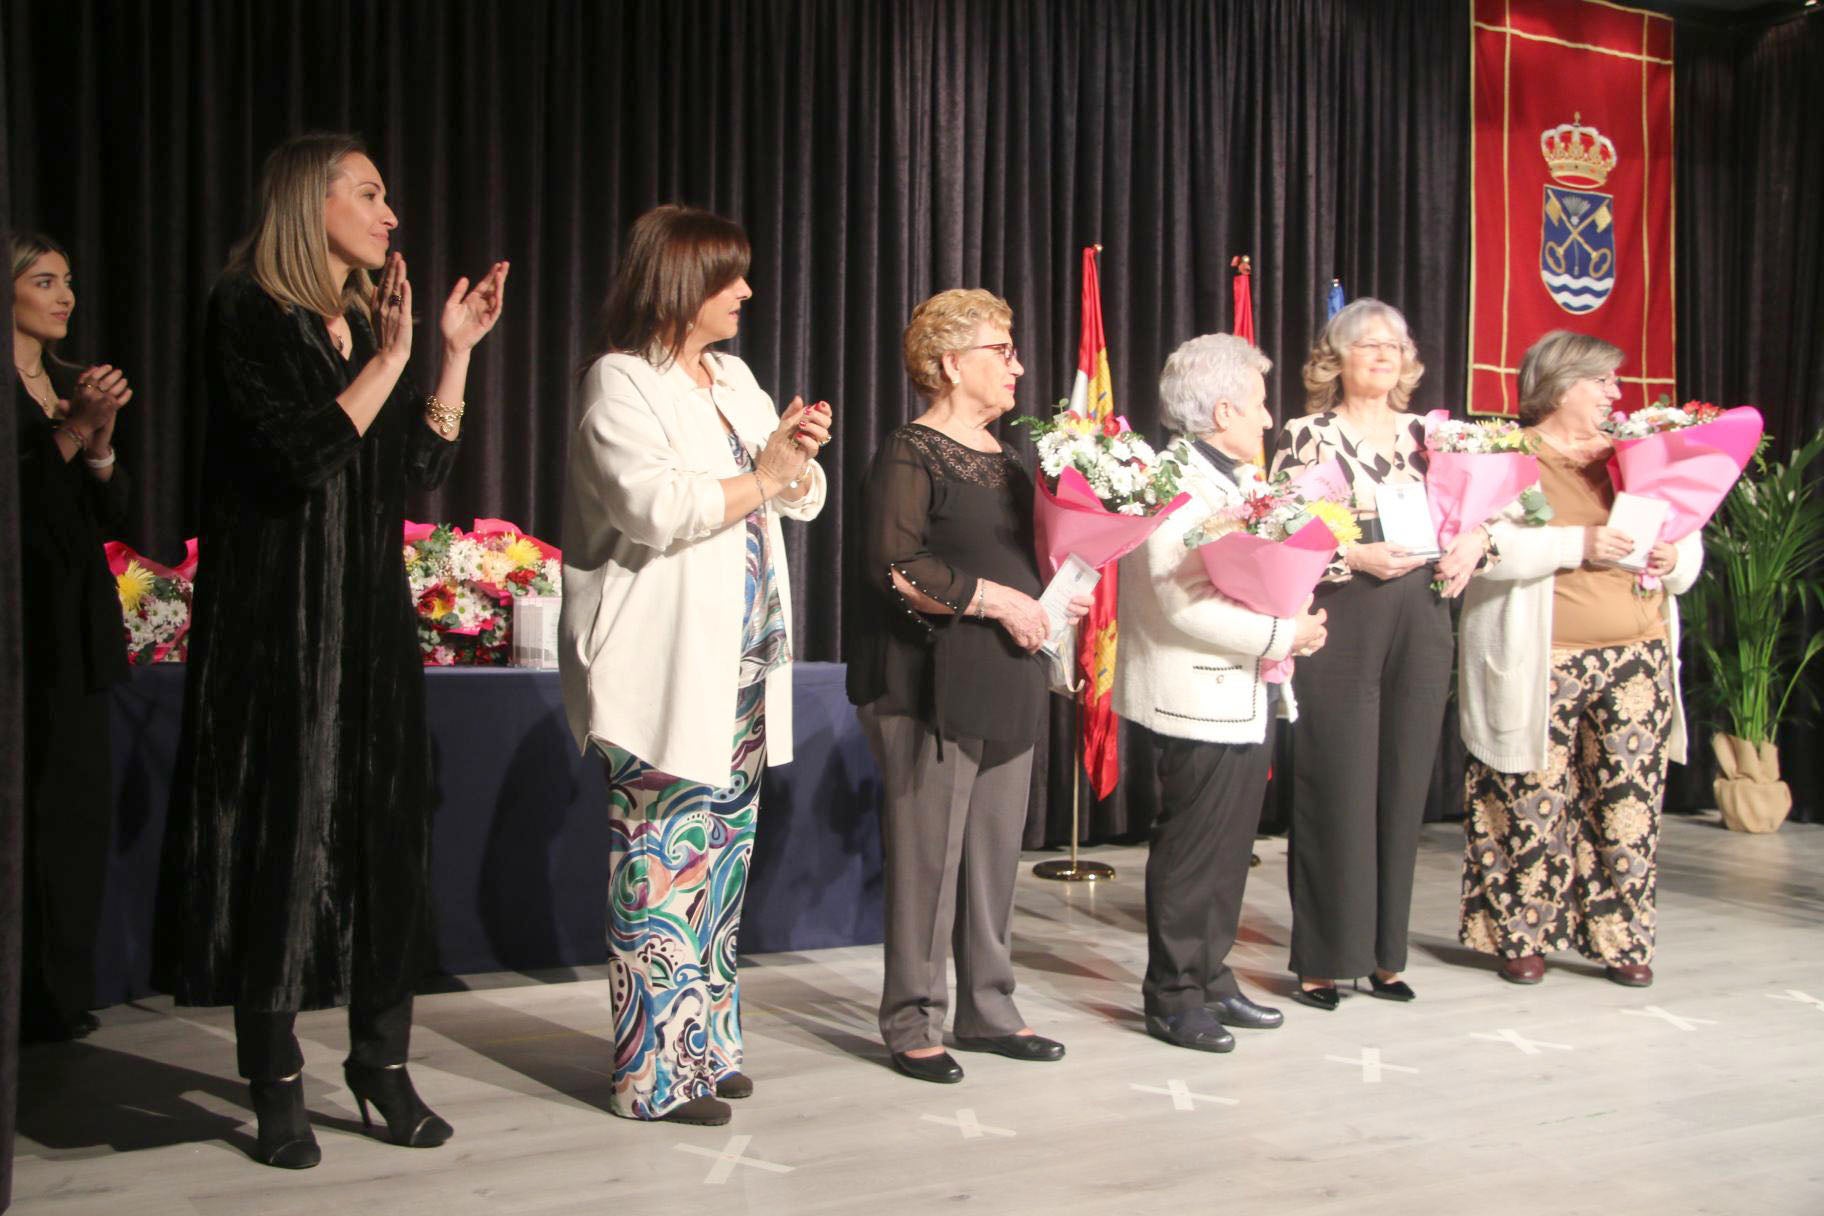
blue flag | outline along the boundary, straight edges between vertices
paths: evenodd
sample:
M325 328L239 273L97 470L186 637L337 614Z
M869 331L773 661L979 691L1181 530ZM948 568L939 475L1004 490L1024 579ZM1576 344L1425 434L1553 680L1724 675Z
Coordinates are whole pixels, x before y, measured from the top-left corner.
M1340 279L1333 279L1326 298L1327 307L1326 320L1334 316L1344 307L1346 300Z

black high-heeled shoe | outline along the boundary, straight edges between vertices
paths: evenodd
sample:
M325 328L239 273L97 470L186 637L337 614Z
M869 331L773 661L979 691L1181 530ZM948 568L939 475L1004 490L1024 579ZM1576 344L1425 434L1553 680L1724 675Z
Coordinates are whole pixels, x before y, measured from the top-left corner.
M1334 983L1313 988L1306 988L1302 984L1295 988L1291 994L1293 1000L1310 1007L1328 1012L1334 1012L1340 1005L1340 996L1336 987Z
M440 1146L454 1134L451 1125L431 1111L417 1095L403 1064L381 1067L361 1065L351 1061L344 1064L345 1080L356 1098L365 1129L372 1131L369 1103L379 1110L386 1124L385 1140L397 1146L424 1148Z
M321 1158L320 1148L311 1130L303 1098L301 1074L284 1080L250 1082L251 1097L258 1121L257 1145L253 1155L260 1163L278 1168L303 1169L319 1165Z
M1416 995L1413 989L1402 980L1383 981L1379 976L1372 973L1368 976L1371 986L1370 995L1380 999L1402 1002L1409 1002L1415 999ZM1359 979L1356 983L1359 990Z

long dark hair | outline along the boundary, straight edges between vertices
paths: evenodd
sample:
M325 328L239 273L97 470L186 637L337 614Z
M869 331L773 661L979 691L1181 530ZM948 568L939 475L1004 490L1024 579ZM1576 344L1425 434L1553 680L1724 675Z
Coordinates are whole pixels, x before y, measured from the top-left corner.
M634 353L665 365L675 359L705 301L748 271L752 249L744 230L732 221L697 208L668 204L650 210L633 223L613 282L602 307L597 342L589 363L610 352Z
M73 260L66 248L50 237L41 233L20 231L12 233L9 240L12 271L11 279L15 282L41 257L50 254L60 255L73 270ZM43 360L46 365L69 369L78 365L65 361L57 354L54 343L43 343Z

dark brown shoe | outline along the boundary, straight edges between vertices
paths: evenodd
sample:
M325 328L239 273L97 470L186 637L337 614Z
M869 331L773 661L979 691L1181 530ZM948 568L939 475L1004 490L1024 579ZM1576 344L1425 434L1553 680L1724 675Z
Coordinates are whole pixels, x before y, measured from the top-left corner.
M755 1086L751 1078L739 1071L724 1076L717 1080L715 1088L715 1096L720 1099L738 1100L748 1098L753 1094Z
M1511 983L1522 985L1530 985L1540 983L1544 977L1545 967L1543 956L1534 954L1502 959L1499 965L1498 972L1501 978Z
M1619 966L1610 966L1605 968L1605 976L1612 982L1622 986L1637 988L1650 987L1653 981L1653 972L1648 964L1627 964Z
M666 1121L683 1124L703 1126L719 1126L727 1124L732 1116L732 1110L726 1103L705 1095L687 1101L658 1117L659 1121Z

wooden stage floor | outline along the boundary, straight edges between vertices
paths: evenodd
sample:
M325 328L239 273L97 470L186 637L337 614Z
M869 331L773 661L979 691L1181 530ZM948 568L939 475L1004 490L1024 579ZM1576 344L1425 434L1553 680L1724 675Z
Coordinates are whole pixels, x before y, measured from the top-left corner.
M1414 915L1413 1005L1351 997L1330 1015L1283 1001L1288 920L1282 841L1262 841L1235 959L1246 989L1287 1009L1283 1029L1240 1033L1238 1050L1220 1057L1171 1048L1144 1036L1137 1002L1144 952L1141 847L1091 850L1121 872L1097 890L1045 882L1022 870L1014 930L1022 1009L1036 1028L1068 1043L1068 1058L1050 1066L960 1053L968 1078L958 1087L921 1084L892 1073L873 1026L881 959L878 947L750 958L743 971L748 1068L758 1088L723 1129L631 1124L605 1112L610 1024L602 974L469 977L469 990L420 997L411 1069L421 1094L456 1127L456 1139L436 1151L399 1150L364 1136L339 1068L347 1043L339 1011L301 1017L308 1099L325 1159L319 1168L294 1174L258 1167L243 1155L255 1125L233 1063L228 1010L175 1010L166 999L107 1011L89 1041L24 1051L14 1211L28 1214L161 1216L650 1213L1287 1213L1824 1214L1824 825L1789 825L1770 838L1728 834L1711 819L1673 817L1662 839L1658 981L1650 990L1620 989L1583 961L1559 956L1540 987L1514 988L1454 941L1461 829L1435 824L1424 831Z

